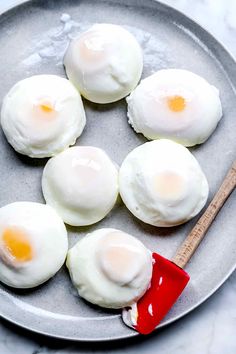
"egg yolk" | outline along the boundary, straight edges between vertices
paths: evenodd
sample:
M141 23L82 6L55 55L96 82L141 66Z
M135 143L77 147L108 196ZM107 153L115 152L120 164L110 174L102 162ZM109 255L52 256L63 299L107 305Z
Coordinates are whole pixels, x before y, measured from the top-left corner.
M2 240L7 250L10 254L15 259L19 262L23 262L30 261L33 257L32 247L31 247L28 236L22 231L14 227L10 228L8 228L4 230L2 237Z
M181 96L176 95L176 96L169 97L167 100L168 106L171 111L176 112L180 112L184 110L186 105L185 99Z
M80 40L79 46L80 56L84 62L93 63L95 64L103 60L104 58L105 49L105 45L104 40L101 35L97 34L87 34L85 38Z
M129 269L133 256L132 252L130 252L130 250L123 247L117 246L113 246L115 247L111 247L106 251L108 252L104 252L104 261L106 262L107 268L109 268L110 272L114 274L114 273L118 272L121 276Z
M128 240L127 242L126 236L119 232L115 231L116 232L109 233L102 241L101 246L101 250L99 253L99 257L101 266L104 273L109 279L116 283L122 284L126 284L133 280L139 273L142 266L143 258L139 251Z
M159 196L163 199L176 199L180 198L183 192L184 186L184 182L182 177L174 173L170 172L167 172L159 174L155 177L155 189Z
M37 124L41 125L43 121L44 122L47 122L55 119L56 118L56 114L57 112L55 108L55 100L50 97L42 97L38 99L37 99L35 103L33 105L33 110L32 115L34 119L34 123L37 122Z
M54 109L50 103L44 103L40 104L40 107L42 111L46 113L50 113L50 112L54 111Z

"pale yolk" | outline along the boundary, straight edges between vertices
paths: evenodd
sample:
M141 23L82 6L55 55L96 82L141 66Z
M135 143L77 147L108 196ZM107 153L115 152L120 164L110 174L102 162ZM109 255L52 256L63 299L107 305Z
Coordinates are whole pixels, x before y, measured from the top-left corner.
M122 277L123 273L124 275L130 267L132 260L134 256L130 250L123 247L115 246L113 247L109 247L109 249L104 254L105 259L104 260L106 263L107 268L109 268L110 272L114 274L118 273Z
M157 175L155 178L154 185L155 183L155 189L159 196L164 199L177 199L182 195L184 188L184 181L182 177L174 173L170 172L165 172L167 173L162 173Z
M103 38L101 38L101 36L95 34L93 35L90 34L89 36L85 37L85 39L81 40L79 44L80 55L83 61L96 64L98 62L102 61L104 58L104 49L105 51Z
M89 152L88 151L87 156L83 157L82 153L80 158L73 158L72 161L71 165L73 169L73 171L72 175L75 176L75 183L81 185L79 186L85 190L83 191L90 190L90 191L95 188L96 188L96 179L98 182L101 175L102 164L98 161L96 161L96 155L90 156Z
M13 227L12 228L8 228L4 230L2 237L2 240L7 250L11 255L15 259L19 262L24 262L29 261L33 258L33 254L31 244L30 244L28 236L22 231L17 228Z
M185 99L181 96L175 95L177 96L168 97L167 100L168 106L171 111L176 112L180 112L184 110L186 105Z
M111 245L107 247L105 246L104 250L100 253L100 260L103 271L107 278L116 283L121 284L126 284L130 282L139 274L142 262L141 255L133 250L129 245L122 244L120 245Z
M104 237L100 245L99 258L100 264L105 275L112 281L119 284L126 284L132 281L140 272L142 268L143 260L143 254L132 244L127 240L127 236L117 231L109 233L106 237Z

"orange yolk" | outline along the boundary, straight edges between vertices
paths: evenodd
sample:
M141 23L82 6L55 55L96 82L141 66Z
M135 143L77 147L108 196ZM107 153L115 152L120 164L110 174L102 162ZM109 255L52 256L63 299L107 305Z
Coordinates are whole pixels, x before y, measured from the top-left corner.
M184 110L186 105L185 99L181 96L176 95L176 96L169 97L167 100L168 100L168 106L171 111L176 112L180 112Z
M32 247L31 246L28 237L25 233L20 230L16 228L8 228L3 232L2 239L6 248L11 255L15 259L19 262L23 262L30 261L33 257Z
M45 98L41 98L43 99L39 99L33 107L34 110L33 115L34 119L36 119L40 125L42 121L46 122L54 120L56 116L55 103L50 101L52 100Z
M52 113L50 112L54 111L54 109L51 104L46 104L47 103L43 104L40 104L40 106L41 110L45 112L46 113Z

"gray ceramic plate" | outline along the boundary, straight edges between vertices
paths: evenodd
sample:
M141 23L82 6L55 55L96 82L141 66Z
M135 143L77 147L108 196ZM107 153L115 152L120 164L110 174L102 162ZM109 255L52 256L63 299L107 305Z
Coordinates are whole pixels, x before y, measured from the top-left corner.
M98 1L86 0L77 1L59 0L36 0L28 2L1 15L0 20L0 83L0 100L16 81L34 74L49 73L65 76L62 64L62 58L69 39L95 22L109 22L126 26L136 36L144 51L144 77L161 68L172 67L189 69L203 76L220 89L224 112L224 117L212 137L204 145L191 149L203 168L209 181L211 198L234 158L236 143L236 73L234 61L222 46L206 31L180 13L162 4L149 0L102 0ZM47 335L68 339L92 341L125 338L135 336L135 332L123 325L119 312L105 310L92 306L78 298L70 282L66 269L62 269L54 278L42 286L32 291L16 291L0 284L0 315L5 318L21 326ZM236 216L236 194L228 200L187 268L191 276L191 283L159 327L166 325L181 317L196 307L212 294L227 278L236 267ZM86 128L77 144L98 146L106 150L117 163L121 163L128 152L146 140L134 132L127 123L125 100L117 103L103 106L84 102L88 120ZM41 175L46 160L33 160L16 154L6 142L0 130L0 205L22 200L43 202L40 186ZM100 224L87 228L68 228L71 245L86 233L99 227L114 227L130 232L146 244L151 250L155 250L170 258L192 227L196 219L180 227L165 229L150 227L137 220L120 204ZM63 13L70 14L72 19L65 26L60 19Z

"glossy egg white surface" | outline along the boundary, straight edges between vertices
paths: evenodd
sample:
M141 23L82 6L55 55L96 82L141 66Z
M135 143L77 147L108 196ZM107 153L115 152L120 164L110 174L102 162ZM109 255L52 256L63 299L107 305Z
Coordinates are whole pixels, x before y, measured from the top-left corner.
M67 264L71 278L74 285L78 291L79 295L88 301L99 306L109 308L121 308L133 304L144 294L148 287L151 279L152 271L152 259L151 252L138 240L134 237L126 233L119 230L109 228L105 228L94 231L83 238L72 248L68 251Z
M209 83L203 78L189 71L180 69L166 69L159 71L143 80L131 94L127 99L128 107L128 116L129 122L137 133L141 133L150 140L161 138L171 139L186 146L191 146L205 142L215 129L222 116L222 108L218 89Z
M65 260L68 249L68 241L66 229L62 220L51 207L43 204L30 202L16 202L0 208L0 281L12 287L19 288L31 288L39 285L43 283L53 276L62 266Z
M166 227L181 224L192 218L201 211L207 201L208 193L208 182L198 162L188 149L181 145L170 140L164 139L145 143L139 146L129 153L120 167L119 178L120 193L123 200L128 209L138 218L146 223L156 226Z
M117 101L126 96L135 88L139 81L142 73L143 63L143 58L141 49L135 37L125 29L120 26L111 24L95 24L89 29L77 38L72 40L66 52L64 59L64 64L68 78L73 82L83 96L89 100L96 103L108 103Z
M108 214L115 204L118 196L118 171L117 167L102 149L90 146L77 146L68 149L59 154L48 161L44 169L42 180L42 189L46 203L54 207L65 223L75 226L83 226L92 224L98 222Z
M17 82L6 95L3 101L1 113L1 125L8 141L17 152L32 157L40 158L53 156L69 146L74 144L76 140L81 134L86 123L86 119L82 101L80 95L73 85L67 79L54 75L36 75Z

